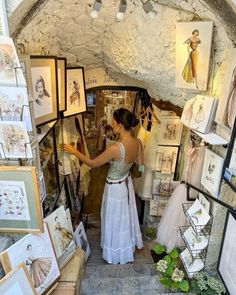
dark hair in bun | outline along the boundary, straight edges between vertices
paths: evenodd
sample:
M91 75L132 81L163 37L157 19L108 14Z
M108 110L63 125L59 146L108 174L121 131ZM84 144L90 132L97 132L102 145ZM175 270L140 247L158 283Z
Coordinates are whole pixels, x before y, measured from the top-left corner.
M123 124L123 125L126 130L130 130L131 128L136 126L137 125L139 121L135 116L135 115L128 110L123 108L119 108L121 109L117 109L113 114L113 116L117 123L119 123Z

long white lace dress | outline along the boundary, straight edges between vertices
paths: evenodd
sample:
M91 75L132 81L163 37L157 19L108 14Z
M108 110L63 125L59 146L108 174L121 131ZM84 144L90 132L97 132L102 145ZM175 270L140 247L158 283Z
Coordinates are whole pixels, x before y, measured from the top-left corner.
M101 246L103 250L103 257L109 264L124 264L128 262L134 261L134 257L135 245L140 249L143 245L137 211L135 197L132 180L129 174L129 171L132 164L125 164L125 149L122 143L118 142L120 150L120 160L116 161L111 161L105 186L103 197L101 212Z

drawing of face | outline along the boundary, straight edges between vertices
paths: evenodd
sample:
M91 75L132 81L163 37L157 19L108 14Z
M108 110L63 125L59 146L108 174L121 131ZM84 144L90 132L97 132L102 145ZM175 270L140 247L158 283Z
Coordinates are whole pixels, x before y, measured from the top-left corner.
M44 95L44 91L43 84L40 80L36 85L36 89L38 93L39 96L43 96Z

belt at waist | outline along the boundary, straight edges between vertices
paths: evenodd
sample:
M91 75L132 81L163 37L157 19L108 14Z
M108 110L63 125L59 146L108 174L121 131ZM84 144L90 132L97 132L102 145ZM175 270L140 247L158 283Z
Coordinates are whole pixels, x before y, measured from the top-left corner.
M106 179L106 183L110 185L115 184L121 184L123 182L127 181L127 180L130 175L129 173L122 178L117 180L115 178L114 180L107 177Z

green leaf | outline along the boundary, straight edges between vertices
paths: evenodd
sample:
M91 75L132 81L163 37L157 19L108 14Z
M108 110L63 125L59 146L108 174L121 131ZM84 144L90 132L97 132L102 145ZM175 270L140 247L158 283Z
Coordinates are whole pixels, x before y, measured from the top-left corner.
M164 246L160 244L156 244L153 248L154 252L158 254L162 254L165 250Z
M189 284L187 280L181 280L183 281L179 282L179 287L182 291L187 292L189 291Z
M169 266L166 270L165 273L167 276L171 278L172 274L173 274L174 268Z
M174 288L178 289L179 287L179 283L178 282L174 282L173 280L171 287Z
M169 265L171 262L171 257L168 255L167 255L162 259L165 260Z
M160 277L160 282L165 286L169 288L170 288L172 284L172 280L171 279L166 277L162 277L161 279Z
M179 251L178 253L177 248L176 250L175 248L171 250L168 254L172 259L173 257L173 259L178 257L179 255Z
M175 268L177 264L177 260L176 259L172 259L172 260L169 266L173 268Z

